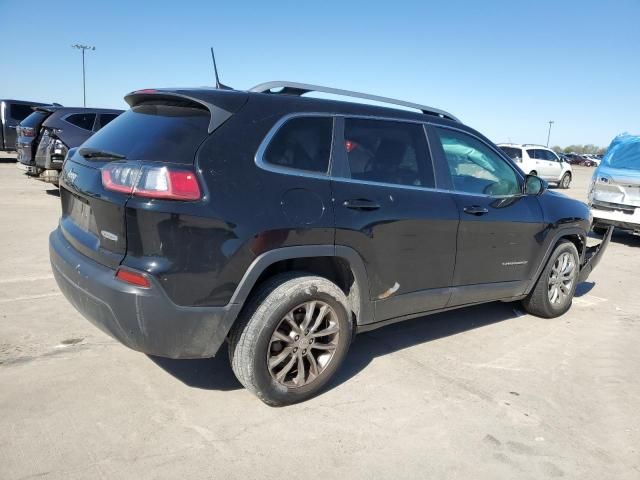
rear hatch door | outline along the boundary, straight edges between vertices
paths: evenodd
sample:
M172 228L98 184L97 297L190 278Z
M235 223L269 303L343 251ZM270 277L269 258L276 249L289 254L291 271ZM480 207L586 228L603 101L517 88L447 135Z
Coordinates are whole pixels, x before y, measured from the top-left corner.
M143 96L131 95L126 98L132 107L99 131L76 150L71 150L64 164L60 180L60 191L63 210L60 225L62 233L75 249L96 261L111 268L116 268L124 258L127 246L126 231L126 206L131 194L106 189L102 181L102 169L107 165L121 164L123 168L119 175L135 177L141 165L151 164L178 165L192 167L199 147L211 131L212 116L218 113L209 105L182 97L178 99L165 92L161 97L146 92ZM105 156L96 156L95 152L104 152Z
M34 161L35 155L35 150L40 137L40 132L42 124L51 113L50 111L37 109L20 123L17 128L17 138L16 142L17 160L24 164L29 164Z

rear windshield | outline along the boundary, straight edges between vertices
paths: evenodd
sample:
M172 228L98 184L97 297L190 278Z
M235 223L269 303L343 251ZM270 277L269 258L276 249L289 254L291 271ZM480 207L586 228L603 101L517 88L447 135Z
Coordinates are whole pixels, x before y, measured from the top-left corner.
M35 128L40 126L44 120L49 114L48 112L36 111L25 118L20 124L20 126L27 127Z
M640 136L622 135L615 139L609 147L602 161L602 164L614 168L640 171Z
M122 154L129 160L142 160L189 164L193 163L196 151L207 135L210 115L208 110L181 106L150 104L141 104L120 115L86 141L82 146Z
M501 150L508 156L512 159L515 160L521 160L522 158L522 153L521 149L518 148L501 146L500 149Z

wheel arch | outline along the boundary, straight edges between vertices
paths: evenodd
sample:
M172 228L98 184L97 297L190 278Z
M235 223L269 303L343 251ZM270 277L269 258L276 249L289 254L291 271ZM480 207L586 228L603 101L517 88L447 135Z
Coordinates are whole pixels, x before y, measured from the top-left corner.
M562 240L566 240L572 242L576 247L578 251L580 264L582 266L586 249L586 243L587 233L579 228L576 227L572 228L566 228L558 231L553 234L547 244L547 248L544 255L533 276L524 294L529 294L536 284L550 257L556 247Z
M241 280L229 303L243 306L255 288L272 276L285 271L297 270L324 277L335 283L341 288L347 297L352 315L356 324L362 323L362 319L373 318L373 306L369 296L369 283L363 260L357 252L349 247L329 245L314 245L310 246L295 246L276 249L265 252L254 260Z

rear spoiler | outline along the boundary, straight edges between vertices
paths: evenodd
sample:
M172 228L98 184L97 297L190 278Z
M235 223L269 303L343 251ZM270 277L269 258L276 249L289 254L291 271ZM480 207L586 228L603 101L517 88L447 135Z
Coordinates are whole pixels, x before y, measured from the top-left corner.
M165 101L173 103L178 102L187 106L190 104L194 106L207 109L210 113L211 118L208 129L208 133L212 133L244 106L248 99L248 93L233 90L213 89L181 89L177 90L165 89L145 89L132 92L126 95L124 99L131 107L150 101Z
M32 110L37 112L38 111L48 113L52 113L62 108L64 108L63 106L58 104L53 104L55 105L31 106Z

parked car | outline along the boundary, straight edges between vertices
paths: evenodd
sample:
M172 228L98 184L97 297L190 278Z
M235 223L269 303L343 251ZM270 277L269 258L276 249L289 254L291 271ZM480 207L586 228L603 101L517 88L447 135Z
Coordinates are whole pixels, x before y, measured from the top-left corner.
M353 335L412 317L492 301L521 301L525 311L544 317L558 317L570 308L576 287L601 259L609 238L591 248L585 242L591 222L586 204L546 190L544 180L524 173L496 145L446 111L407 102L293 82L270 82L246 91L207 89L155 89L135 91L125 97L131 108L68 155L60 178L62 213L58 228L50 235L50 257L56 282L68 300L91 322L129 347L153 355L177 358L213 357L228 338L231 367L242 384L269 405L283 405L307 399L324 386L345 359ZM301 96L308 92L329 93L417 109L418 112Z
M46 105L36 102L4 99L0 99L0 151L16 151L16 129L19 123L32 113L31 106Z
M591 167L595 166L595 162L592 160L581 155L574 153L569 153L564 155L569 159L569 163L572 165L579 165L584 166Z
M569 189L573 174L570 163L562 161L558 155L552 150L543 146L531 144L498 144L501 150L512 159L525 174L536 175L548 182L557 184L560 188Z
M69 149L80 145L92 135L118 116L123 110L88 108L78 108L47 106L36 107L34 112L18 126L18 159L27 169L28 174L36 176L42 180L56 183L65 157Z
M584 157L589 160L593 162L594 165L592 166L599 166L601 160L597 155L591 154L585 154Z
M594 231L601 234L610 226L630 230L640 234L640 137L626 134L615 137L601 163L594 173L589 192L589 203L593 217Z

